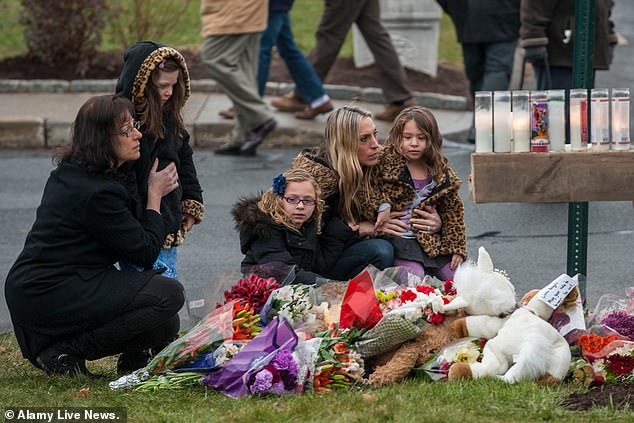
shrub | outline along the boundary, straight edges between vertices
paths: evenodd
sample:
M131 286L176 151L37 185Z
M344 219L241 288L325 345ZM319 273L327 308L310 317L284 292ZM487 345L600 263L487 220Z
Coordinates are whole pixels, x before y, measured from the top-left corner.
M101 41L101 34L106 22L108 11L106 0L67 0L61 1L39 0L22 0L23 8L20 21L25 27L25 39L29 54L50 65L75 65L81 75L87 70L96 53Z
M192 0L110 0L110 5L112 12L109 16L109 25L114 44L124 49L137 41L148 40L159 40L166 34L176 28L178 22L182 17Z

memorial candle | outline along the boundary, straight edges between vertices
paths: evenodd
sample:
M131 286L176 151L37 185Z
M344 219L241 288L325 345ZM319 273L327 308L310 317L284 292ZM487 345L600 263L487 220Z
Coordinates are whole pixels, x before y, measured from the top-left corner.
M630 147L630 130L629 126L630 114L630 92L629 88L618 89L614 88L612 90L611 102L612 110L612 147L616 150L628 150Z
M570 146L572 151L583 151L587 149L588 134L587 131L587 89L572 89L570 92Z
M479 91L475 93L475 102L474 106L475 110L476 148L476 153L484 153L493 151L492 136L493 123L492 104L492 91Z
M548 129L549 147L550 151L564 151L565 147L565 90L548 90Z
M493 152L510 152L510 142L512 134L511 119L511 95L509 91L495 91L493 96L494 100L493 115L494 128L493 133Z
M608 89L591 89L591 116L592 120L591 131L591 149L595 151L602 151L609 150L610 146L609 121L609 106Z
M531 152L548 152L549 134L548 135L549 116L547 92L545 91L533 91L531 94Z
M530 119L529 96L529 91L525 90L520 90L512 92L512 106L513 128L513 139L514 141L513 152L530 152Z

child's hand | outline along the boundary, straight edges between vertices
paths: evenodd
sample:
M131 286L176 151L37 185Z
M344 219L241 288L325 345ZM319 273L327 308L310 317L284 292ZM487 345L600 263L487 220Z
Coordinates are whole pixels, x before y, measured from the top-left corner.
M462 256L457 254L453 254L455 255L452 255L451 266L450 264L451 270L455 271L459 265L463 263L463 261L464 261Z
M375 231L378 231L383 225L385 223L390 219L390 215L391 209L387 208L377 214L377 217L376 222L374 227Z
M354 231L358 231L360 226L360 225L354 222L347 222L347 224L350 228L350 229Z
M195 217L189 214L184 214L183 217L183 223L188 231L190 231L192 228L195 222Z

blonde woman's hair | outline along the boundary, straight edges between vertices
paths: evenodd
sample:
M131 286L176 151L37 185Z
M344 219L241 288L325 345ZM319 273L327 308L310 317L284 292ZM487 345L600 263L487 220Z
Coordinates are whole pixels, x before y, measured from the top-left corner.
M394 121L384 145L392 145L399 154L404 155L402 149L402 142L405 124L410 121L414 121L418 129L427 137L429 145L420 159L430 168L433 178L439 183L443 176L443 170L447 165L447 160L442 151L442 137L436 120L433 114L429 109L419 106L412 106L401 111Z
M347 105L336 110L328 116L325 131L325 143L322 147L330 164L338 174L339 202L339 213L345 221L357 223L362 215L361 205L363 202L360 196L368 197L370 190L370 184L373 172L371 168L361 165L358 159L358 150L360 141L359 130L361 120L366 117L371 118L371 112L352 105Z
M261 200L257 203L260 210L271 217L273 221L295 231L299 231L301 225L295 224L286 214L283 207L283 194L280 195L274 191L273 186L263 193ZM302 182L307 181L311 182L315 192L315 208L311 217L308 221L315 220L317 233L321 233L321 219L324 208L324 202L321 198L321 191L316 181L312 175L306 171L301 169L290 169L283 173L286 181L284 187L293 182Z

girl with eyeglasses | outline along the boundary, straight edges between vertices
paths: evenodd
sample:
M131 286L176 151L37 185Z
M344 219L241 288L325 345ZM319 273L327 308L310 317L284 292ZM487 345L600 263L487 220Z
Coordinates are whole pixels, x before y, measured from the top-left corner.
M139 212L147 201L147 180L153 161L159 159L159 170L173 162L178 172L179 187L166 197L162 204L161 213L167 232L160 255L153 267L157 269L164 269L162 275L178 279L176 248L184 242L187 233L192 229L193 225L202 222L204 211L202 193L193 159L193 150L189 143L190 135L184 127L182 112L184 105L190 94L189 75L184 58L177 50L152 41L136 42L124 53L124 64L117 83L116 92L130 99L135 107L139 121L138 127L143 135L141 142L140 158L131 165L130 180L127 186L133 199L132 208ZM125 261L120 263L121 267L128 270L143 270Z
M232 212L240 238L241 251L246 256L242 262L242 272L251 273L249 269L266 265L289 269L295 265L295 273L292 283L314 284L318 282L321 274L331 268L338 258L346 243L354 235L354 231L340 219L330 219L322 234L321 221L324 208L324 201L320 199L321 191L314 178L307 172L295 169L281 174L273 180L273 185L260 197L241 198L234 206Z

